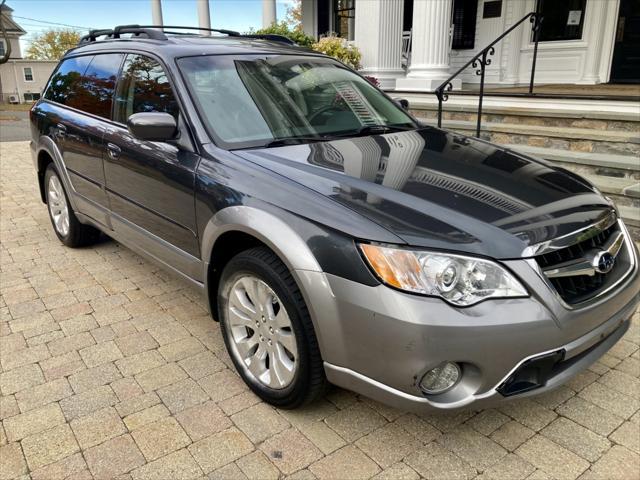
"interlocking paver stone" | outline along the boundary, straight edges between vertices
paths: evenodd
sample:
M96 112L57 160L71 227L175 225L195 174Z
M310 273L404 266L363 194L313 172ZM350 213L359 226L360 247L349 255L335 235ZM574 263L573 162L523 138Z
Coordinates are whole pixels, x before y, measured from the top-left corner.
M121 375L119 371L113 363L106 363L96 367L86 369L74 374L69 377L69 382L75 393L81 393L90 390L92 390L100 386L111 383L121 378Z
M27 466L19 443L11 443L0 447L0 479L6 480L19 477L27 473Z
M176 418L187 433L194 442L230 427L233 423L214 402L209 401L204 403L180 412L176 415Z
M255 451L237 460L236 463L244 475L250 480L276 480L280 478L280 472L261 451Z
M69 425L64 424L39 433L26 438L21 441L23 451L28 465L31 470L34 470L62 459L78 451L79 447Z
M234 427L228 429L210 436L190 445L188 449L204 472L208 473L229 463L251 452L254 448L251 442L244 434Z
M295 411L277 410L265 404L243 384L226 352L220 329L207 313L205 300L197 290L113 241L105 240L90 248L69 249L58 242L38 193L27 143L0 143L0 449L0 479L17 477L23 480L139 480L148 478L251 479L285 478L299 480L325 478L426 479L455 478L549 480L555 477L588 480L634 479L640 476L640 313L635 312L629 332L598 362L553 391L527 399L516 399L493 410L410 414L338 388L331 388L324 399Z
M177 421L172 417L167 417L146 425L131 433L133 437L145 457L149 461L154 460L174 451L189 445L191 442L189 438Z
M283 474L289 474L306 467L322 457L322 453L305 437L301 433L294 429L288 429L270 438L261 444L260 448L265 454L279 469Z
M108 406L114 406L117 402L117 398L110 387L105 385L89 391L74 395L64 399L60 403L61 407L68 421L87 414Z
M60 407L57 403L52 403L42 407L24 413L10 417L4 420L4 428L8 441L18 441L24 438L49 429L57 425L65 423L65 418Z
M115 438L87 450L84 453L85 458L91 472L96 480L109 480L114 478L119 475L126 473L145 464L145 459L130 435L126 434Z
M423 477L429 479L437 479L441 478L456 479L470 479L476 476L476 470L466 462L435 442L432 442L423 448L408 456L404 461Z
M210 398L199 385L192 378L187 378L183 380L157 390L157 392L163 402L169 409L174 414L185 409L202 403Z
M81 448L86 449L104 442L105 441L120 435L126 432L126 428L119 415L113 407L108 407L90 414L73 420L70 425Z
M289 424L274 408L264 404L258 404L231 416L231 419L236 426L245 433L250 440L254 443L259 443L279 432L284 430L289 427Z
M197 463L186 449L182 449L145 465L135 470L131 474L133 480L186 480L195 479L201 477L203 473Z
M323 458L310 466L309 469L318 479L331 479L340 478L347 480L367 479L379 472L380 468L370 459L355 446L349 445Z
M40 366L36 364L32 364L19 368L15 369L9 372L0 373L0 392L4 395L9 395L34 386L45 382L45 380Z
M595 462L599 457L611 447L611 443L605 438L591 431L568 419L560 417L543 429L541 434L558 444L586 459L591 462ZM636 433L640 436L640 432Z
M405 457L422 446L420 441L407 435L405 430L397 424L392 423L378 429L363 437L356 441L356 445L366 454L383 468L389 467Z
M572 479L577 477L589 467L589 463L587 461L566 449L540 435L535 435L516 450L516 454L536 467L544 471L555 478L562 479Z
M23 412L33 409L46 404L64 399L70 396L73 392L66 378L61 378L28 389L22 390L15 395L17 401L20 408Z

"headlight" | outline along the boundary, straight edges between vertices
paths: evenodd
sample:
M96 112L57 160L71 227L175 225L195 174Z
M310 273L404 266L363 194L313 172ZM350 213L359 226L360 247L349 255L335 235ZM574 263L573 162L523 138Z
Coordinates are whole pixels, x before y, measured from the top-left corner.
M370 266L382 281L389 285L409 292L440 297L456 306L469 306L488 298L523 297L528 295L527 291L513 275L495 262L477 258L437 252L417 251L364 244L359 244L361 249Z

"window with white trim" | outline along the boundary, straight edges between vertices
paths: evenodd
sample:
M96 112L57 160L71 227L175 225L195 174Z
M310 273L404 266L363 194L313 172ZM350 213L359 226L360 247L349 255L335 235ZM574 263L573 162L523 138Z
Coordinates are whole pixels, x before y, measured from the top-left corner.
M5 48L5 44L3 39L0 39L0 57L2 57L4 56L6 51Z
M34 79L33 72L31 67L23 67L24 79L26 82L30 82L34 81Z

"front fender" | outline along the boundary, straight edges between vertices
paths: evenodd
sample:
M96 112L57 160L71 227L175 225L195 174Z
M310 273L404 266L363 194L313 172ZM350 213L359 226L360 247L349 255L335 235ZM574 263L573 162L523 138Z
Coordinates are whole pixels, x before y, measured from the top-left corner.
M225 233L231 231L238 231L251 235L265 244L277 254L291 271L300 270L321 271L322 269L303 238L284 221L272 213L257 208L246 206L231 206L217 212L208 222L202 234L201 249L206 273L211 260L211 256L216 240Z

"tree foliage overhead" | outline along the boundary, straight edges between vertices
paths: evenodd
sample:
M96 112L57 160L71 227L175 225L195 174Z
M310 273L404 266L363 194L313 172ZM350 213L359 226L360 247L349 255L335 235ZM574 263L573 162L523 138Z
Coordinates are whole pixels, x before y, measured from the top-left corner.
M59 30L50 30L37 34L35 38L31 43L26 52L26 57L30 59L43 60L57 60L61 58L68 49L75 47L79 43L80 35L77 31L66 29Z
M293 0L292 4L287 7L285 21L292 29L300 31L302 30L302 11L301 0Z

